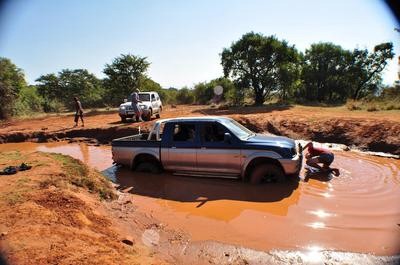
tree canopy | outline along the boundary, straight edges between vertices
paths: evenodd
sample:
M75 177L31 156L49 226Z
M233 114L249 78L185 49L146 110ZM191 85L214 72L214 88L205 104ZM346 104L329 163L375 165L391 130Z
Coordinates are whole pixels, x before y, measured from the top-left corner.
M27 86L24 75L22 70L20 69L7 58L0 57L0 119L7 118L12 115L14 105L17 99L18 99L19 93L23 88Z
M223 67L225 77L231 77L238 89L250 88L254 90L254 100L256 105L263 104L264 100L270 96L272 92L276 92L283 88L290 86L293 81L292 74L293 68L291 65L297 63L299 57L297 51L293 46L289 46L287 42L278 40L275 36L270 36L266 37L261 34L251 32L243 35L241 39L233 43L230 48L224 48L221 57L221 63Z
M38 83L37 88L39 95L43 97L45 102L44 111L52 111L52 104L56 101L64 105L68 110L73 108L72 100L74 96L79 97L86 106L91 107L102 105L104 91L101 85L101 81L95 77L95 76L84 69L65 69L56 74L55 73L40 76L36 81Z
M140 87L140 81L144 80L145 74L150 64L145 57L136 56L129 54L126 55L122 54L119 57L115 58L111 64L106 64L103 72L107 76L104 81L104 84L107 90L107 101L111 104L116 105L122 102L123 99L135 89Z

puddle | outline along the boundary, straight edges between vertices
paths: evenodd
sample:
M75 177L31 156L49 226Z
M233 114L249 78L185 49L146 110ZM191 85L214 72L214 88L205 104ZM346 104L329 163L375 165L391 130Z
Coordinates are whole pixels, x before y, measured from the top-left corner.
M133 172L125 168L112 167L110 146L95 147L82 144L50 143L19 143L0 145L0 152L15 150L57 152L70 155L102 171L123 188L131 187L130 192L133 196L138 209L153 216L169 228L185 231L191 235L194 241L208 240L231 244L262 251L279 250L298 250L307 252L316 249L321 250L367 253L378 255L395 255L400 253L400 160L374 156L356 152L345 152L335 151L334 166L340 169L341 175L330 180L312 178L307 181L292 181L288 183L253 186L239 181L219 179L210 179L176 176L169 174L149 174Z

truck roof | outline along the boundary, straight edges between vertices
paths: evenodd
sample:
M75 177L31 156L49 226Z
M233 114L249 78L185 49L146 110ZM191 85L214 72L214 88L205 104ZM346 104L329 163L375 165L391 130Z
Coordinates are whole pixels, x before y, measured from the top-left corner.
M188 122L203 121L225 121L232 120L231 118L219 116L198 116L194 117L185 117L171 118L158 120L157 123L170 122L175 122L184 121Z

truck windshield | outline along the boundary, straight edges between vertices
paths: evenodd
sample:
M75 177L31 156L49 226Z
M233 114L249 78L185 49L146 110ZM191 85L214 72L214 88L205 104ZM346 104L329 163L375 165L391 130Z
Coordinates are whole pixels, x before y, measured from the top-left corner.
M256 134L239 123L234 120L223 120L222 123L235 135L239 138L243 140L255 135Z

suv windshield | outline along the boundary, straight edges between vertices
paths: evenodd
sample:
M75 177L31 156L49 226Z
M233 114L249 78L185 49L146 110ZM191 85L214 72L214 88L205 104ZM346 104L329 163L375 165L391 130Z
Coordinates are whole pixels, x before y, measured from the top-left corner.
M250 137L255 135L256 134L239 123L234 120L223 120L222 123L235 135L242 140Z
M150 94L143 94L139 93L139 100L142 101L150 101Z
M150 101L150 94L147 94L139 93L139 100L142 101ZM128 102L132 102L132 95L131 93L128 97Z

